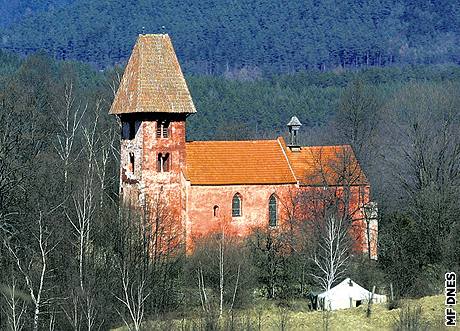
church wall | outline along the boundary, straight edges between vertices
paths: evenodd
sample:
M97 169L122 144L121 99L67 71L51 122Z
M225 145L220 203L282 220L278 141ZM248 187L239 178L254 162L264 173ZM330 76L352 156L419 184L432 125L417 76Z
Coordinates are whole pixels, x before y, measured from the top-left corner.
M226 224L226 231L232 235L244 236L249 235L253 228L263 226L268 226L269 218L269 211L268 207L269 199L272 194L276 194L279 199L278 201L289 195L289 192L294 192L297 187L293 184L287 184L283 185L233 185L211 186L197 186L193 185L189 187L187 201L187 237L189 246L192 241L209 234L219 232L222 223ZM241 197L242 201L241 216L237 217L232 217L232 202L233 196L238 193ZM280 221L287 213L279 202L277 208ZM218 213L216 217L214 215L214 207L218 205Z
M269 221L268 203L271 195L275 193L277 197L278 222L279 226L283 226L290 215L294 214L295 219L312 219L311 215L312 211L311 197L320 194L323 188L313 187L299 187L293 183L284 185L234 185L206 186L192 185L188 187L186 228L187 232L187 251L192 250L194 241L214 233L219 233L224 223L226 235L236 235L242 237L249 235L254 228L261 227L268 227ZM369 187L356 187L350 187L349 212L354 219L351 234L355 241L354 250L361 252L367 252L366 224L361 206L369 201ZM233 196L238 193L242 199L242 215L238 217L232 217L232 202ZM371 255L376 258L377 235L371 230ZM329 188L336 194L341 195L341 189ZM214 216L214 206L219 208L217 216Z

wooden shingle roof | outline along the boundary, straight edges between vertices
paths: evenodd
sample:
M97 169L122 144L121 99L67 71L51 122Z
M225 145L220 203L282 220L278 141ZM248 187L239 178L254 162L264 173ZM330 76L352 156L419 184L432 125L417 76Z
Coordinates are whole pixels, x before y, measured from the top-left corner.
M195 113L196 111L169 36L165 34L151 34L147 35L139 35L125 70L124 74L113 103L109 114L148 113Z

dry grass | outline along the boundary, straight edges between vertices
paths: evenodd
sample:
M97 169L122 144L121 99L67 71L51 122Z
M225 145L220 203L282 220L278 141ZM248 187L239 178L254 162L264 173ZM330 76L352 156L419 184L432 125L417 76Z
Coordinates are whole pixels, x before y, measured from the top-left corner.
M259 323L261 330L324 330L326 313L318 311L310 312L305 302L298 301L290 302L287 308L280 308L273 302L264 301L259 303L254 308L236 312L234 330L259 330ZM388 310L386 304L374 304L370 318L366 317L366 305L356 308L329 312L329 330L391 330L402 308ZM401 305L422 306L422 319L430 325L430 330L442 330L444 319L444 297L441 295L426 297L416 300L404 300ZM199 317L186 320L145 322L145 330L205 330L204 322ZM227 327L221 328L224 330L228 329L229 317L221 325L227 323ZM126 330L121 328L117 331Z

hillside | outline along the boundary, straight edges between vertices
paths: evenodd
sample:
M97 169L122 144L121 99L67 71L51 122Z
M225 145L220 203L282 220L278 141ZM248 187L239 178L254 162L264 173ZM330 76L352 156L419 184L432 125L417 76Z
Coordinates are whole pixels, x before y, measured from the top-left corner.
M32 1L24 0L0 0L0 27L6 27L10 25L15 22L19 21L25 17L41 12L50 10L70 4L74 0L36 0Z
M313 68L324 70L340 67L379 66L400 63L458 63L460 59L460 3L448 0L427 2L394 0L374 1L307 1L295 0L287 2L281 0L231 1L208 0L204 1L126 1L116 0L100 1L84 0L62 1L42 1L33 5L24 6L25 1L3 2L0 36L0 47L24 54L43 49L59 58L70 58L92 63L101 68L124 62L128 56L137 35L143 31L150 33L168 32L172 37L179 57L186 72L216 74L226 72L236 72L243 67L250 68L255 75L265 72L290 72Z

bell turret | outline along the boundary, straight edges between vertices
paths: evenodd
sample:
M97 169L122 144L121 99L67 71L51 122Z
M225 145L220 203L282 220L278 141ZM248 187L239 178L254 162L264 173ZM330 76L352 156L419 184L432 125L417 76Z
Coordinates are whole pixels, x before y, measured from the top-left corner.
M288 147L292 148L291 149L291 150L296 151L300 150L300 146L298 142L298 132L299 130L302 125L298 118L295 116L293 116L287 125L289 129L289 138Z

